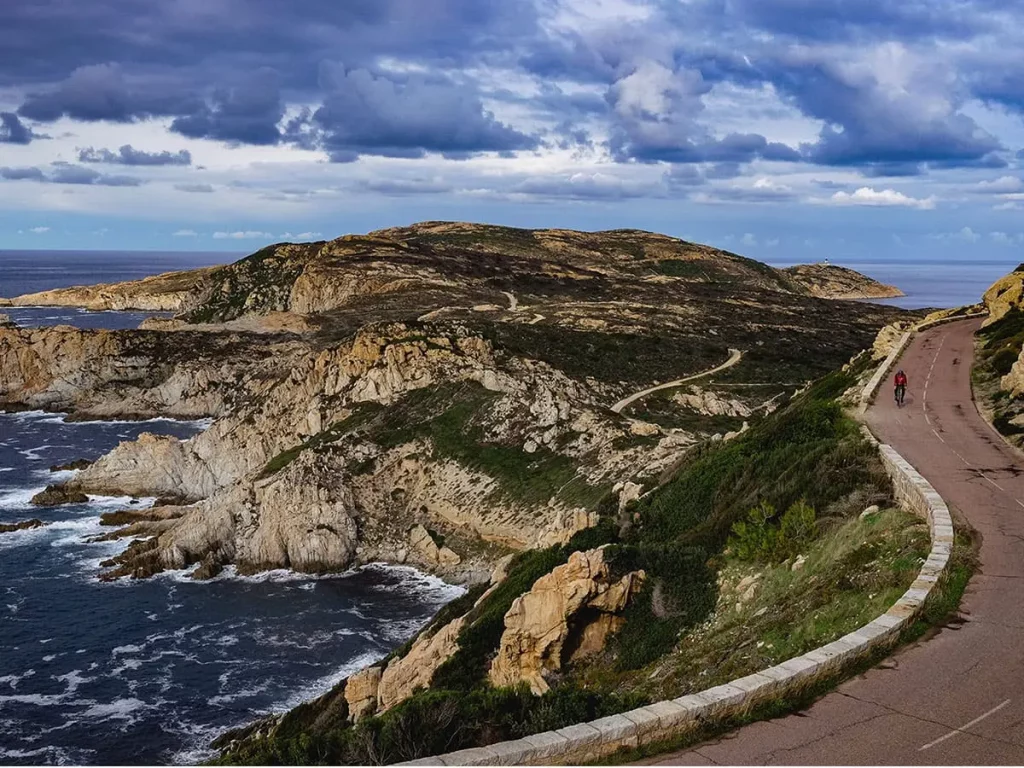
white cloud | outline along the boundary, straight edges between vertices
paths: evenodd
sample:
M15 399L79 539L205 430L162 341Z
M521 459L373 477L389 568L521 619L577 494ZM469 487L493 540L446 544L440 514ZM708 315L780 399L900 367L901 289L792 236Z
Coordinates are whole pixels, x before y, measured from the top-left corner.
M844 191L835 192L826 202L836 205L892 207L908 207L923 210L930 210L935 207L936 201L934 195L927 198L915 198L892 189L876 190L870 187L860 187L851 194Z
M977 191L990 194L1007 194L1020 192L1024 191L1024 182L1021 178L1007 175L991 181L985 181L979 182L976 186Z
M316 239L322 236L322 232L302 232L297 234L293 234L289 232L286 232L281 235L281 239L303 241Z
M190 229L182 229L173 233L173 237L195 237L199 234L195 231Z
M740 241L742 245L749 246L757 246L757 240L755 236L751 233L745 233L742 237Z
M44 226L39 226L24 230L19 230L17 234L42 234L46 233L50 231L50 227Z
M994 231L989 233L990 238L995 244L1006 245L1019 244L1024 243L1024 234L1020 233L1014 234L1010 234L999 231Z
M1011 200L992 207L995 211L1011 211L1024 210L1024 204L1014 200Z
M259 231L247 231L236 231L232 232L218 231L213 233L213 239L273 239L273 234Z
M981 239L981 235L966 225L957 232L949 233L938 233L929 235L930 239L943 241L951 241L976 242Z

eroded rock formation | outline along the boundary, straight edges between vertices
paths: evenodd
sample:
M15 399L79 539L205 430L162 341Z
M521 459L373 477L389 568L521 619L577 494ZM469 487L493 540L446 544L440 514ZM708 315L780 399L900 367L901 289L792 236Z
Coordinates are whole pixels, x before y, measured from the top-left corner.
M525 681L538 696L550 689L544 672L556 671L569 661L601 651L609 635L621 627L623 620L619 615L642 586L645 576L643 570L628 573L615 580L605 559L605 549L573 553L567 563L538 579L530 590L516 599L505 616L505 628L498 653L489 671L492 683L499 686L511 686Z

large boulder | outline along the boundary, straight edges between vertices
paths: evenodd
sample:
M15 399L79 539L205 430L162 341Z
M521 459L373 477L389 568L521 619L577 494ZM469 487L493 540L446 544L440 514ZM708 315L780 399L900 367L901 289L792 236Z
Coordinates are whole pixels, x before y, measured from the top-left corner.
M550 689L543 673L561 669L564 664L576 658L598 652L603 648L609 635L621 627L623 620L619 615L642 586L645 576L644 571L635 571L613 580L603 547L589 551L573 553L567 562L536 581L530 591L514 600L504 619L505 627L498 653L490 668L490 679L495 686L511 686L526 681L535 694L540 695Z

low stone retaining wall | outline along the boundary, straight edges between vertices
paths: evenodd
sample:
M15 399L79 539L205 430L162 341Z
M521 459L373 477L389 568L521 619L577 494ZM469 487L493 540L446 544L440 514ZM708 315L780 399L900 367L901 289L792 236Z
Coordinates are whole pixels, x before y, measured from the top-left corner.
M913 584L885 614L834 642L764 670L701 692L660 702L617 715L487 746L411 761L402 765L526 765L577 764L597 760L619 750L679 737L702 726L744 712L765 701L795 693L897 641L901 632L914 620L949 562L953 544L953 526L947 506L931 485L890 446L879 444L865 427L866 436L877 445L899 503L928 520L933 548Z

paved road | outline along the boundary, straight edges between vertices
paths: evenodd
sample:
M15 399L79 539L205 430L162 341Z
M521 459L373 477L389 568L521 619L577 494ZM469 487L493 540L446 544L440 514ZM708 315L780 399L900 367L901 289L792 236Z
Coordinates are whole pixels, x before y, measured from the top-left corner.
M734 349L729 349L730 355L725 362L715 368L639 391L621 400L612 406L611 411L619 413L627 406L657 391L678 387L688 382L703 378L730 368L738 363L742 358L744 352Z
M858 678L849 681L801 713L752 725L693 749L649 760L651 764L700 765L725 764L953 764L1024 764L1024 472L1020 458L999 439L977 413L971 400L970 367L973 355L972 336L981 321L973 320L936 327L916 337L900 361L911 382L904 406L898 411L891 399L891 386L883 385L878 402L868 411L867 418L878 437L894 446L982 536L981 567L969 585L962 608L963 623L942 629L934 638L904 650Z

